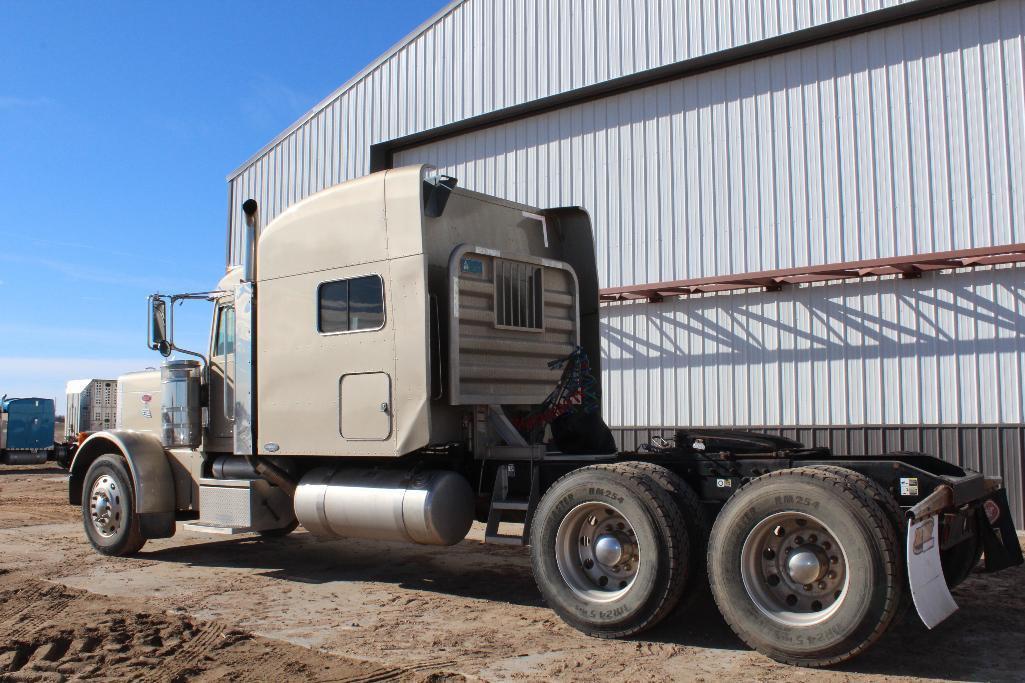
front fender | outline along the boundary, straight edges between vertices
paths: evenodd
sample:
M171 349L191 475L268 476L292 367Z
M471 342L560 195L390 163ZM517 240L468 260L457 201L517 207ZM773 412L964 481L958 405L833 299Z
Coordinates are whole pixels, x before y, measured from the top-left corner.
M136 510L139 515L142 533L145 538L159 538L173 536L176 494L173 475L167 455L159 439L151 433L126 430L114 430L93 433L79 447L71 464L69 480L69 503L75 505L81 505L85 476L92 463L102 455L111 454L121 455L126 460L134 485Z

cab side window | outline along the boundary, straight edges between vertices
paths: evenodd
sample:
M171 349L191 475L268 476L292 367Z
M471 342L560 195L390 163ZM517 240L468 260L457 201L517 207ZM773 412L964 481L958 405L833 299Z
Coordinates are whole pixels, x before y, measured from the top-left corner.
M323 283L318 287L318 331L324 334L382 329L385 323L383 281L377 274L355 278Z
M234 344L235 328L234 309L231 307L221 307L218 313L218 320L214 353L215 356L223 357L234 353Z

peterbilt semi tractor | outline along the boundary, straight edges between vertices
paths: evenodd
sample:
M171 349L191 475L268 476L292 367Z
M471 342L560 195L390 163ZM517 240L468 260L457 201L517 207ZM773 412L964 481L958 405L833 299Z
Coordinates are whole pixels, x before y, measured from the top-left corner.
M783 438L748 432L681 429L634 452L619 452L600 411L599 290L589 215L581 208L538 209L465 190L427 166L378 172L313 194L263 226L256 201L244 201L243 264L229 268L213 291L149 297L149 346L169 358L158 370L124 376L119 428L95 433L82 443L70 468L69 499L81 507L87 539L103 555L132 555L149 539L172 537L178 527L197 532L283 536L300 525L321 538L374 538L447 547L465 539L474 520L484 523L484 541L528 546L538 590L563 620L586 634L606 638L636 635L667 619L685 619L691 597L708 585L726 621L747 644L780 661L816 667L849 660L877 640L911 605L931 628L956 609L948 588L965 579L984 553L987 572L1023 562L1002 482L925 454L908 452L842 457ZM174 310L195 299L212 305L209 348L189 351L174 344Z

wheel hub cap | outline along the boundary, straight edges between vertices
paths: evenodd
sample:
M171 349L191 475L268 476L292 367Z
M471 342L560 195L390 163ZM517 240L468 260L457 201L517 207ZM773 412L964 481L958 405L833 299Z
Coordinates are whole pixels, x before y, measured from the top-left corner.
M788 626L806 626L824 621L837 610L847 595L846 555L839 540L830 529L814 516L797 511L775 513L756 524L743 544L741 551L741 575L746 591L758 609L773 620Z
M121 528L123 512L122 493L119 483L109 475L105 474L98 477L91 488L89 509L91 522L98 533L104 537L111 537Z
M617 565L623 557L623 545L613 534L602 534L595 540L593 552L596 560L603 565L610 567Z
M562 521L556 534L556 559L560 573L570 589L584 599L597 602L608 602L619 598L632 587L641 558L633 527L624 515L612 506L597 502L585 502L573 508Z
M792 552L787 562L787 569L790 576L795 582L802 584L809 584L818 580L822 574L824 568L817 552L813 547L804 546L796 552Z

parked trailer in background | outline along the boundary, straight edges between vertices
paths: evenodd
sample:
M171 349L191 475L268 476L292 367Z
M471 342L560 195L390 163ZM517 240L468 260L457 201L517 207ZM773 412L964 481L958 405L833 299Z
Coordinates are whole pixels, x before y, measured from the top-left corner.
M68 501L82 508L86 536L98 553L132 555L149 539L173 536L177 521L200 533L283 536L300 525L321 538L360 537L444 546L463 540L475 520L486 523L485 541L530 546L533 574L547 603L571 626L597 637L625 637L645 631L672 614L707 579L725 620L748 644L781 661L817 666L839 663L860 653L893 625L912 601L925 624L933 627L956 609L947 587L964 580L984 551L989 572L1023 562L1002 482L917 452L841 457L782 438L749 433L685 430L633 452L619 452L600 415L599 290L590 218L582 208L539 209L464 190L427 167L405 167L340 184L297 203L261 230L257 202L246 200L245 264L229 269L213 292L150 296L150 346L166 357L176 352L195 357L166 360L159 371L129 375L118 429L96 432L82 443L71 466ZM187 299L212 303L212 336L202 353L178 348L174 341L174 310ZM523 523L513 534L503 522Z
M54 400L45 398L4 398L0 402L0 463L11 465L44 463L52 457L55 448L54 435L55 413Z
M66 417L63 437L55 449L55 459L59 465L66 468L70 465L79 444L91 433L117 427L118 381L111 379L76 379L66 383Z
M118 382L112 379L80 379L69 381L66 386L67 404L65 439L74 442L83 431L89 433L115 428L118 400Z

